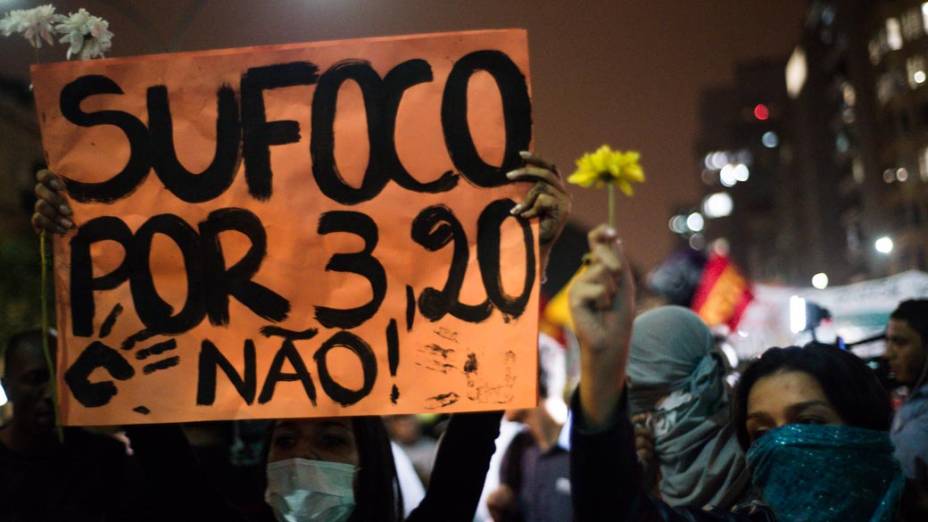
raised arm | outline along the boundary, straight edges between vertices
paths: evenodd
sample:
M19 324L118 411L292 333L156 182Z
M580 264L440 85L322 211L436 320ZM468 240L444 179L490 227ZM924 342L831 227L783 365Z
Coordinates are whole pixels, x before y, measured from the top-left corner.
M636 434L630 419L624 394L633 318L635 313L633 280L619 240L613 230L602 226L589 234L590 251L587 269L576 281L570 291L571 312L580 346L581 378L578 392L573 398L571 407L574 417L571 430L571 490L576 520L580 522L632 520L646 522L772 521L766 511L743 515L720 512L705 512L698 507L674 509L647 494L642 471L636 451ZM647 451L647 443L638 448Z
M584 418L594 428L603 425L610 417L617 405L626 381L626 369L635 305L634 300L635 290L630 268L622 252L621 243L613 229L601 225L588 235L590 252L587 256L588 265L572 286L569 294L571 312L580 345L581 361L581 379L579 387L580 404Z
M457 521L466 522L473 520L483 487L490 460L495 450L495 440L499 433L502 412L458 413L452 416L439 448L425 497L418 507L410 513L407 522Z

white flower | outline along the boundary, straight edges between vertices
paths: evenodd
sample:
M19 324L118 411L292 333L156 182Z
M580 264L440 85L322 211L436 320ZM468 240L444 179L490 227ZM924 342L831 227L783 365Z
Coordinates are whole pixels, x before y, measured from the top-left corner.
M28 10L13 10L7 13L0 21L0 31L5 37L14 34L21 34L33 47L40 48L43 40L50 45L55 44L52 37L53 29L53 24L64 20L65 16L55 13L55 7L49 4L45 4Z
M67 55L68 60L75 55L79 55L80 59L85 60L103 56L111 47L112 32L108 30L108 22L99 17L91 15L83 7L76 13L71 13L59 24L55 26L55 31L62 36L60 42L69 44Z

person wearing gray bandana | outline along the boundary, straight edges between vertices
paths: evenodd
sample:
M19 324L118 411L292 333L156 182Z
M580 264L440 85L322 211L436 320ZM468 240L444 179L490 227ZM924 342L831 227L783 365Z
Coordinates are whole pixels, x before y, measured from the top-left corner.
M636 416L648 415L653 441L654 464L659 468L659 495L670 506L690 506L726 510L743 500L750 481L743 453L730 422L730 396L724 379L725 367L709 329L697 315L688 309L677 306L663 306L639 315L634 322L628 371L629 381L628 395L632 414Z

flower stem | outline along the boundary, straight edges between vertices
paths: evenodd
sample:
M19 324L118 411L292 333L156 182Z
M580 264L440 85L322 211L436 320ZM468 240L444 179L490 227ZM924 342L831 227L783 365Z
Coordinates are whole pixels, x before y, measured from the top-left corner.
M615 230L615 186L611 183L607 185L608 201L608 226Z
M47 280L48 276L48 259L46 243L46 234L44 230L39 234L40 246L41 273L40 285L41 294L40 298L41 304L42 340L43 351L49 371L49 385L51 388L55 422L60 443L64 443L63 430L60 423L58 403L58 397L56 388L57 378L48 341L50 330L47 298L48 284Z

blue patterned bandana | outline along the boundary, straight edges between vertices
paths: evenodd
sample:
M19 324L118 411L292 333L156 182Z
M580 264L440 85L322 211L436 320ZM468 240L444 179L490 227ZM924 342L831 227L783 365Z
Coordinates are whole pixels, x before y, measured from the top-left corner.
M774 512L779 520L828 522L851 521L891 522L905 482L898 464L893 457L893 446L886 432L840 425L791 424L770 431L755 442L746 455L754 484L761 492L763 499Z

